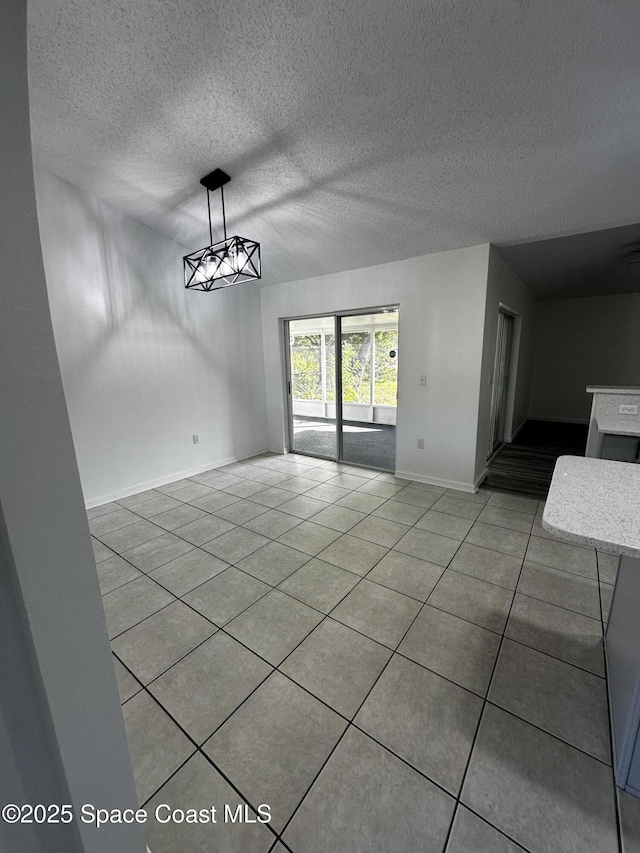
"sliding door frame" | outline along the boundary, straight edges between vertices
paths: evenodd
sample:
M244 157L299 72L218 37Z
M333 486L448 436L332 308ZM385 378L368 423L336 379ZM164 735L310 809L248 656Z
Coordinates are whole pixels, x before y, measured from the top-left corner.
M352 316L383 313L389 310L397 310L399 319L399 304L387 304L381 306L332 312L306 314L281 318L282 325L287 428L288 452L339 462L343 462L342 367L342 318ZM292 380L290 337L291 339L290 326L291 321L332 317L334 321L334 344L336 426L336 456L324 456L295 449L294 442ZM358 466L358 463L349 462L345 464ZM398 405L399 394L396 398L396 408ZM398 318L398 340L400 335ZM401 368L398 363L398 373ZM374 366L372 361L372 372Z
M336 399L336 449L337 453L336 462L342 462L343 458L344 445L343 428L343 406L342 393L343 389L342 372L342 315L336 314L334 319L335 323L335 345L336 349L335 360L335 377Z
M332 317L334 321L334 346L335 358L339 358L338 347L338 339L336 333L336 315L327 313L282 318L283 338L286 404L288 452L334 461L338 461L340 448L338 435L336 433L336 456L325 456L321 454L312 454L295 448L294 439L292 382L291 350L290 341L291 337L290 322L298 320ZM337 383L336 385L336 430L338 421ZM325 370L327 364L323 364L321 369ZM327 378L322 378L325 383Z
M507 432L510 398L513 388L514 368L514 346L516 338L516 326L518 315L506 306L501 303L498 310L498 319L491 394L490 419L490 446L487 459L491 459L505 444L505 438ZM496 428L501 426L499 439L495 441Z

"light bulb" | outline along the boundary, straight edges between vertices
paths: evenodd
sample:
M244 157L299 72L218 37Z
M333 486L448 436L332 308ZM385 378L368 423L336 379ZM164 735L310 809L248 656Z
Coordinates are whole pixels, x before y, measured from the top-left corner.
M239 246L236 256L236 268L239 272L243 271L248 262L248 258L244 246Z

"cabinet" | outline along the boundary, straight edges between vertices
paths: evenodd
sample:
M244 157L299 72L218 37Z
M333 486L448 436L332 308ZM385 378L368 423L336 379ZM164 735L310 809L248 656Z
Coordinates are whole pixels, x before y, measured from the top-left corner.
M543 527L563 539L621 556L605 638L605 650L616 785L640 797L640 466L597 458L562 456L557 461L542 520Z
M585 390L593 396L585 456L635 463L640 461L640 387L620 386L590 386Z

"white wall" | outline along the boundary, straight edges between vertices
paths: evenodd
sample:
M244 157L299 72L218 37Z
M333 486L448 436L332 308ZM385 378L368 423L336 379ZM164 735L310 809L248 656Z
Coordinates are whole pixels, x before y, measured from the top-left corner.
M31 157L26 56L26 1L8 0L4 3L0 33L0 154L3 166L0 170L0 392L0 658L0 803L71 803L77 812L84 802L111 808L136 805L136 797L121 711L55 347L40 247ZM7 851L111 853L116 850L144 850L141 826L112 826L97 830L77 821L70 826L10 824L0 821L0 850Z
M266 426L259 291L250 283L208 294L183 289L182 256L189 250L45 172L36 172L38 210L51 312L67 403L86 502L90 506L265 450ZM200 444L193 445L192 434L199 434Z
M483 477L489 450L492 386L491 382L494 369L499 308L504 306L516 314L510 371L510 391L508 399L505 439L510 440L527 418L533 366L536 301L532 293L492 245L489 254L487 292L482 363L481 397L479 410L476 467L476 482Z
M547 301L539 304L535 346L535 360L530 403L531 417L587 422L589 415L592 397L584 392L587 385L627 385L640 386L640 293Z
M264 351L270 450L281 451L287 444L286 400L284 395L282 338L279 318L318 314L399 304L399 368L396 471L400 476L472 489L474 484L481 356L487 279L488 244L460 250L439 253L392 263L263 288L261 292L262 302ZM418 385L420 373L428 375L426 388ZM425 438L425 450L417 450L417 438Z

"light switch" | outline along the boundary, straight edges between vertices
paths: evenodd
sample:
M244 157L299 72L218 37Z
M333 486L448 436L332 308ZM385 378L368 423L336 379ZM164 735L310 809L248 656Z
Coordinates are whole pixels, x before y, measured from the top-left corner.
M421 374L419 380L419 385L422 386L426 386L427 377L426 374Z

